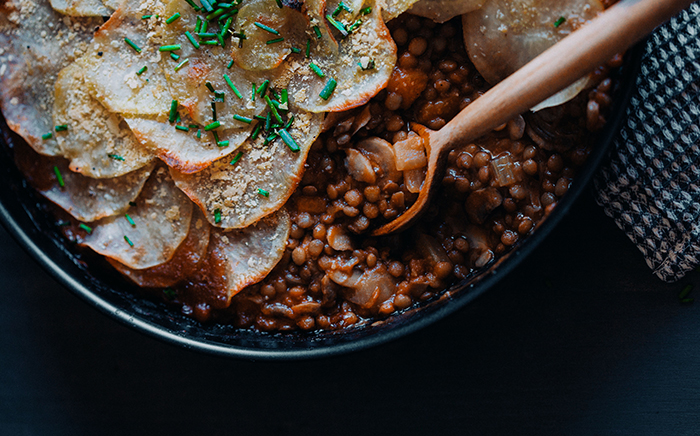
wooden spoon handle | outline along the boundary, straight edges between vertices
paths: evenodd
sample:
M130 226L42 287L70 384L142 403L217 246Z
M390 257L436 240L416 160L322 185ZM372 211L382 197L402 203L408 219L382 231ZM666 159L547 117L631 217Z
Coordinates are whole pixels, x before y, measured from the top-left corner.
M557 92L565 88L606 62L616 54L624 51L693 2L692 0L623 0L596 18L556 44L487 92L468 106L439 131L430 133L430 155L437 155L457 145L472 141L536 105Z

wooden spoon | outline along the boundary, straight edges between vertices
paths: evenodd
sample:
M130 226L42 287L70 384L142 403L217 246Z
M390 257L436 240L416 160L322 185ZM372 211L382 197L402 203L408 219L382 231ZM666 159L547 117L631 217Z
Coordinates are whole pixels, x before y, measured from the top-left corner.
M412 126L423 138L428 157L427 174L416 202L396 219L373 231L373 235L384 235L405 229L416 220L421 213L426 210L443 174L448 154L451 149L471 142L533 107L573 83L610 59L616 54L626 50L660 25L691 4L693 0L622 0L588 23L547 50L510 76L499 83L469 105L439 131L434 131L418 125Z

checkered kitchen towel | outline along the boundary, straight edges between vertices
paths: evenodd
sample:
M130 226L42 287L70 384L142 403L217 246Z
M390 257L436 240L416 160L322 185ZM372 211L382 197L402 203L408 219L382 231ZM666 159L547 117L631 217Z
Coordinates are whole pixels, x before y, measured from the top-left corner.
M643 253L649 266L658 277L667 282L676 281L700 264L700 1L654 32L647 42L640 75L637 80L637 88L627 112L627 119L616 139L612 160L601 171L595 181L598 202Z

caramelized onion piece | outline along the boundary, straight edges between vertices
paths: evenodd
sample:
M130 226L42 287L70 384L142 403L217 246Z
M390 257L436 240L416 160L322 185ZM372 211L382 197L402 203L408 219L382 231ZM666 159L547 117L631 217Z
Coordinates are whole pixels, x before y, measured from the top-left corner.
M124 175L147 165L154 160L155 156L139 144L126 123L119 115L110 113L85 90L83 70L76 62L60 71L55 87L55 102L53 117L56 124L66 124L70 127L64 132L53 133L61 149L61 154L70 160L70 170L93 178L110 178Z
M165 263L172 258L176 250L187 236L192 215L193 204L174 184L166 168L160 167L152 173L136 202L136 206L130 207L127 211L131 220L123 216L115 216L103 219L92 224L92 231L85 239L84 244L98 253L115 260L130 268L137 269L144 269Z
M360 152L354 149L350 148L345 150L347 155L345 160L345 164L349 174L356 180L362 182L373 184L376 182L376 176L371 161Z
M101 19L85 19L64 17L53 10L47 0L39 0L35 2L16 0L7 0L2 3L0 15L0 107L9 127L20 135L38 152L45 155L57 155L61 152L54 138L42 139L42 135L54 132L54 124L51 115L54 103L54 85L58 72L73 61L84 52L95 28L101 24Z
M121 273L138 285L142 287L162 288L172 286L184 279L195 274L205 258L209 244L211 228L199 210L194 208L187 237L179 246L170 260L160 265L140 270L130 268L110 258L106 258L111 265Z
M261 135L254 141L248 140L235 152L241 154L238 159L228 157L217 161L207 168L194 174L187 174L173 169L172 174L176 183L204 212L209 222L216 227L227 228L243 228L280 209L292 193L301 179L307 155L312 143L319 136L323 120L323 114L297 113L289 132L299 147L299 151L293 152L279 136L267 145Z
M408 138L402 141L397 142L393 145L395 157L396 169L400 171L421 169L427 166L427 158L422 138L414 133L412 131Z
M396 169L396 158L393 147L388 141L375 137L370 137L357 144L356 148L371 160L376 163L378 167L381 171L380 178L395 181L399 181L401 177L401 173Z
M93 179L70 171L68 161L62 158L39 155L30 148L21 144L16 144L14 148L16 164L32 186L45 197L66 211L79 221L90 222L124 212L129 206L129 202L135 200L141 191L155 164L153 163L131 173L119 177L108 179Z

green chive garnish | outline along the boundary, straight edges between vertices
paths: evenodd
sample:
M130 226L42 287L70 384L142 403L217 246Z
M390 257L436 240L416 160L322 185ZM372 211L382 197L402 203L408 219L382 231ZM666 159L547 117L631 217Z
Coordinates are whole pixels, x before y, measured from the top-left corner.
M136 227L136 223L133 220L128 213L125 213L125 217L126 219L132 227Z
M291 47L290 50L294 53L300 53L301 51L301 50L295 47Z
M298 152L300 149L299 145L296 142L291 135L285 128L281 128L278 132L280 136L285 143L291 151L296 152Z
M182 131L188 132L189 130L190 129L186 126L176 125L178 126L175 126L176 129Z
M230 161L230 165L234 165L240 160L243 155L243 153L242 152L238 152L231 162Z
M258 94L261 98L262 97L264 96L268 86L269 86L270 81L269 80L265 80L260 86L258 89Z
M689 295L693 288L693 284L689 284L685 286L678 296L680 300L682 300L686 298Z
M268 45L277 43L285 41L283 37L279 37L281 38L278 38L266 41L267 46Z
M214 38L218 35L215 33L211 33L207 32L203 33L204 32L202 32L196 33L196 35L201 38Z
M322 36L321 30L320 30L319 26L313 26L313 29L315 33L317 38L320 39Z
M181 49L181 45L177 44L173 45L169 45L161 46L159 49L160 52L171 51L179 50Z
M122 156L116 154L108 153L108 157L113 159L116 160L121 161L125 161L125 158Z
M214 215L216 225L217 224L221 222L221 209L218 208L214 210Z
M147 66L144 66L135 74L139 75L143 74L148 69Z
M79 227L84 230L90 235L93 229L85 224L80 222Z
M204 40L206 41L201 41L201 44L208 45L217 45L220 43L216 40Z
M318 66L314 63L310 63L309 66L312 71L319 77L321 78L325 77L325 75L319 66Z
M183 66L189 62L189 58L186 58L177 65L174 69L176 72L180 70Z
M279 35L279 32L276 30L259 22L254 22L254 25L259 28L266 31L271 33L275 35Z
M42 137L43 140L47 140L52 138L54 133L50 132L49 133L43 134Z
M225 93L222 91L214 91L215 98L216 100L220 100L220 102L224 102L225 100Z
M361 19L357 19L353 24L347 27L348 34L353 32L362 24L362 20Z
M139 47L132 41L128 38L124 38L124 41L130 46L138 53L141 53L141 48Z
M215 90L210 82L207 81L205 84L205 85L210 92L215 92Z
M201 138L201 129L198 129L197 135L196 135L198 139Z
M134 245L132 241L127 237L129 236L124 235L124 240L128 243L130 247L134 247Z
M60 187L65 187L65 183L60 171L57 166L54 166L54 171L55 175Z
M213 8L208 0L200 0L200 1L207 12L212 12L213 10Z
M279 123L283 123L283 121L277 110L277 109L267 94L264 98L268 105L272 114Z
M55 130L56 132L67 131L68 129L68 125L66 124L62 124L64 125L57 125L55 126Z
M215 121L210 124L206 126L205 126L204 130L206 131L210 131L220 127L221 123L219 121Z
M337 16L342 10L344 10L349 13L353 13L352 9L343 2L341 1L333 13L333 17Z
M149 19L153 16L150 14L146 15L143 15L141 18L142 20Z
M271 120L270 112L269 111L266 115L265 122L265 131L269 131L270 130Z
M362 8L360 12L364 15L366 15L372 12L372 8L371 7Z
M230 146L229 145L229 141L227 140L223 140L225 141L217 141L217 146L221 147L222 148Z
M206 16L207 21L208 20L211 20L220 16L226 12L226 10L221 8L219 8L210 14Z
M169 115L169 122L172 123L176 121L178 114L177 107L178 109L178 101L176 100L172 100Z
M563 24L566 20L566 18L562 16L555 21L554 26L556 28L557 28Z
M232 23L232 17L228 17L221 31L222 36L226 37Z
M232 58L227 66L227 69L230 69L233 65L234 64L234 60Z
M216 131L215 129L213 132L212 130L212 133L214 137L216 143L219 143L220 141L220 140Z
M202 21L200 17L198 15L197 18L196 23L194 31L195 33L199 33L202 25Z
M305 57L308 58L310 57L311 41L310 39L307 39L306 46Z
M170 57L174 60L178 61L180 57L181 56L174 53L170 52Z
M240 99L242 99L242 94L240 93L236 87L232 82L230 78L227 74L224 74L223 76L226 82L233 91L236 96Z
M276 2L279 8L282 9L283 7L282 1L280 0L276 0Z
M251 140L255 140L259 134L262 128L262 123L258 123L255 128L251 136Z
M217 115L216 104L217 103L213 102L211 104L213 116L213 121L217 121Z
M176 13L166 20L166 24L170 24L175 21L181 17L181 13L177 12Z
M238 115L239 114L234 114L233 117L234 121L235 120L249 124L251 124L253 120L250 118Z
M167 288L163 290L164 295L170 300L173 300L176 296L176 294L174 290L170 288Z
M185 34L188 39L191 43L196 49L199 49L200 47L199 43L198 43L189 31L186 31Z
M327 100L328 100L334 91L336 87L337 83L335 79L331 78L330 77L325 86L319 95L322 99Z
M336 20L329 14L328 15L327 13L326 18L331 24L334 27L340 32L343 37L347 37L348 36L348 32L343 24L340 23Z
M263 196L265 197L269 197L269 191L259 188L258 189L258 193Z

